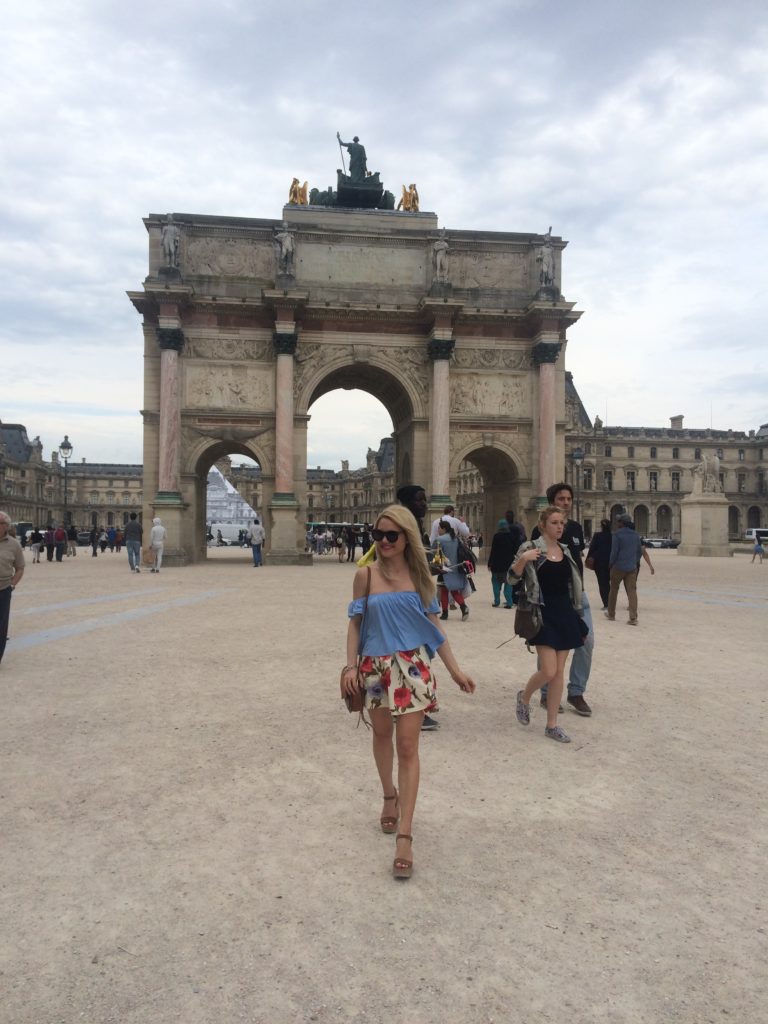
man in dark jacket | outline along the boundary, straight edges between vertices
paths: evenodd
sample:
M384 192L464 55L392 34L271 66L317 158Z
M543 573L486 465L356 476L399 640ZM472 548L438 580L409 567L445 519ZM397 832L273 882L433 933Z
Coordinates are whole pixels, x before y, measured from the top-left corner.
M642 547L639 535L634 529L631 518L625 514L619 517L618 522L619 528L613 536L610 559L610 589L606 617L611 621L615 620L616 604L620 585L623 581L629 604L629 625L637 626L638 612L636 583L638 566L642 556Z

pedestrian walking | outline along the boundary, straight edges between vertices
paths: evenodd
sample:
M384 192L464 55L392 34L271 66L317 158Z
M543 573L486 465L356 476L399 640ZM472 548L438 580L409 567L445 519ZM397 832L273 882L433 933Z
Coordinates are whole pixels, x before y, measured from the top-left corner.
M514 603L514 591L507 579L507 575L522 542L516 543L517 539L512 532L506 519L501 519L497 525L497 530L492 539L487 564L491 577L493 596L492 607L500 607L502 587L505 601L504 607L508 609L512 608Z
M30 540L33 557L33 564L40 563L40 556L41 550L44 546L44 540L43 535L37 527L32 532Z
M263 563L262 552L262 548L266 538L266 534L263 526L258 518L255 518L251 529L247 531L246 536L251 546L254 567L261 567Z
M67 538L66 552L68 557L76 557L77 553L77 527L71 523L66 532Z
M436 651L452 678L463 692L474 693L476 683L460 668L438 624L434 582L429 570L416 521L410 512L401 506L389 506L379 516L372 531L377 559L373 564L356 571L353 584L353 599L350 605L345 667L342 671L342 688L344 693L354 693L359 672L373 733L373 756L383 792L383 807L379 825L385 834L397 833L392 873L397 880L412 877L413 818L419 784L419 738L425 712L437 709L437 684L430 665ZM398 762L398 784L395 788L393 775L395 748Z
M603 610L607 610L610 587L610 556L612 541L612 533L610 519L601 519L600 529L592 538L587 552L586 567L594 571L597 579Z
M12 594L24 575L25 561L22 546L18 540L11 532L12 528L10 516L4 512L0 512L0 661L2 661L7 641Z
M542 627L528 643L536 648L539 667L516 697L516 716L521 725L527 726L530 722L530 700L536 690L547 685L547 722L544 735L559 742L568 743L571 739L558 724L557 720L564 683L565 668L570 651L582 647L588 628L583 617L581 574L567 544L561 542L565 527L566 517L558 507L548 506L539 515L537 538L523 544L511 568L510 581L513 585L522 582L530 602L540 607L543 619Z
M167 532L158 516L153 519L153 525L150 532L150 545L153 555L154 561L150 573L159 573L162 565L164 546L167 535Z
M618 519L619 529L613 534L610 561L610 588L606 618L610 621L614 621L619 588L623 582L629 605L629 617L627 625L638 626L638 607L636 583L638 569L643 550L639 536L632 526L632 518L624 513Z
M124 533L130 571L140 573L141 555L141 546L143 538L143 528L137 517L137 513L131 511Z
M764 555L764 549L761 541L758 537L754 546L753 551L753 556L751 562L752 565L757 557L759 560L759 564L762 564Z
M450 522L446 520L440 520L438 527L438 535L432 546L434 552L440 552L443 567L438 588L440 604L442 611L439 619L448 620L449 595L460 609L462 621L469 617L469 609L465 602L463 591L466 584L466 574L460 570L459 543L455 532Z

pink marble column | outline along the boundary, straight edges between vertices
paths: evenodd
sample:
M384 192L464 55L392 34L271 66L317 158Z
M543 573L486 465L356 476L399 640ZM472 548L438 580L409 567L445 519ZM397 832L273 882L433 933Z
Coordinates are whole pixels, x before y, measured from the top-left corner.
M297 341L296 334L277 331L274 337L276 349L276 387L275 440L276 452L275 497L293 496L294 474L294 397L293 393L294 373L294 355Z
M548 486L556 482L556 363L561 347L559 343L547 343L541 342L533 348L534 363L539 369L538 410L538 495L543 497Z
M436 331L429 343L429 354L433 362L433 371L430 416L431 463L432 475L432 501L446 501L449 496L449 455L450 421L449 363L455 344L451 337L436 337Z
M179 355L184 343L183 332L177 328L159 328L157 334L161 351L160 364L159 460L158 492L163 493L180 493L180 461L181 415Z

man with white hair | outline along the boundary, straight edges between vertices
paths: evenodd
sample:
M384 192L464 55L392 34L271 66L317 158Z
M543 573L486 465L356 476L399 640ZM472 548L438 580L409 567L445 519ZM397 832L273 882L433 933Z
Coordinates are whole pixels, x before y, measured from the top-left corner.
M470 535L470 529L464 520L454 516L455 509L453 505L446 505L443 514L439 516L433 521L430 534L430 542L433 546L438 536L438 529L440 522L444 520L449 522L457 535L467 547Z
M0 512L0 662L6 648L12 593L24 574L25 561L22 547L18 540L9 533L11 526L10 516L4 512Z

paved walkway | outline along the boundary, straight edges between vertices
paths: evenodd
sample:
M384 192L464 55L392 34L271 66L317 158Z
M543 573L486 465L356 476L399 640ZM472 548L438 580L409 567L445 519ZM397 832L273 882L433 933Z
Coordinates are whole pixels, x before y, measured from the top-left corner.
M491 608L488 573L482 568L469 622L446 624L459 659L479 683L475 697L463 696L439 668L442 729L422 737L422 788L414 829L414 878L398 884L389 875L394 843L378 831L379 797L364 729L356 729L337 697L352 569L328 558L310 569L250 566L244 551L216 551L205 566L130 574L125 554L92 557L82 548L76 560L29 566L12 606L11 641L2 665L0 1021L4 1024L147 1024L348 1022L648 1024L763 1020L767 1003L765 807L768 569L744 558L695 560L656 550L657 575L640 574L640 629L597 617L590 720L566 712L561 720L575 741L566 747L545 740L539 708L527 732L514 722L514 696L535 660L511 634L513 612ZM600 608L594 578L588 573L592 603Z

